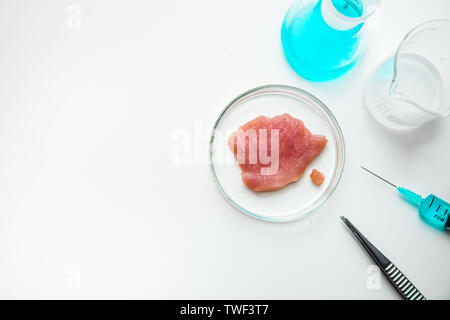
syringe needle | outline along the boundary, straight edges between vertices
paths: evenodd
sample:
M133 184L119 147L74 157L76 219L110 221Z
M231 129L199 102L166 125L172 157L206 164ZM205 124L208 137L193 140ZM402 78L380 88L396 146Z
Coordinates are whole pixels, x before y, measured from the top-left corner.
M450 230L450 204L433 194L431 194L424 198L420 195L408 189L402 187L398 187L392 183L369 170L361 166L361 168L387 183L392 186L396 188L398 192L405 200L419 208L419 214L423 219L424 221L440 230ZM348 224L345 220L345 218L342 218L346 224Z
M396 188L397 190L398 188L398 187L392 183L376 174L362 166L361 167L361 168L375 176L387 183Z

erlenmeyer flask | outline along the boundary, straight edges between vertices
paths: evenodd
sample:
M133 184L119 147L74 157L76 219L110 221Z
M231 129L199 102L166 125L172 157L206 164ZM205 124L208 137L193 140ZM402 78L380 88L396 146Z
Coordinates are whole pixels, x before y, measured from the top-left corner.
M281 37L285 55L292 68L301 76L309 80L320 81L336 78L352 67L358 60L364 46L364 23L379 7L380 0L299 0L292 5L286 15L282 26Z
M364 90L364 101L369 111L376 120L386 127L399 130L416 128L431 120L450 115L450 20L434 20L419 25L410 31L404 38L394 55L381 65L367 80Z

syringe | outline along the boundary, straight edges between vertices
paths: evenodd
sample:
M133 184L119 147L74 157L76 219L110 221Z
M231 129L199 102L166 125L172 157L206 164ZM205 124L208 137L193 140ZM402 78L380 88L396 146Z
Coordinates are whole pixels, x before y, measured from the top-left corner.
M427 223L432 226L438 229L443 231L450 230L450 204L436 196L432 194L429 195L424 199L419 195L407 189L402 187L398 187L392 183L367 169L363 167L361 168L377 177L387 183L396 188L399 193L409 202L417 207L418 207L420 217Z

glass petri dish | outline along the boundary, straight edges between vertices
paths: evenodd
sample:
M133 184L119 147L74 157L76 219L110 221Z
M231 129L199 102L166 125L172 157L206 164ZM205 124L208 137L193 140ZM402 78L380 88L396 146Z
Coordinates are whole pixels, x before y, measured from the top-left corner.
M210 167L219 191L234 206L242 212L256 218L274 222L284 222L297 220L311 213L328 199L338 184L343 171L345 159L345 148L344 139L338 123L330 110L319 100L307 92L297 88L283 85L267 85L250 90L235 98L222 112L215 123L210 139L209 150ZM241 179L241 170L227 144L228 137L242 125L251 120L261 115L272 117L288 112L291 116L302 120L307 128L314 134L319 134L327 137L328 143L319 156L310 163L302 177L297 181L292 183L277 191L263 192L256 192L247 188ZM319 188L311 182L309 175L314 168L325 174L325 180Z

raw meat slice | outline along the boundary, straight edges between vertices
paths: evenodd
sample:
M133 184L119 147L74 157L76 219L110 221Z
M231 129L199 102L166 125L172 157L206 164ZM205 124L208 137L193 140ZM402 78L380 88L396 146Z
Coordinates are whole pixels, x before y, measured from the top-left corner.
M324 175L322 173L315 169L313 169L310 175L311 180L316 186L320 186L323 183L324 179Z
M260 116L253 120L243 125L229 137L228 144L242 170L242 178L245 185L255 191L270 191L277 190L299 179L303 174L308 164L319 155L327 143L326 137L321 135L313 135L304 125L302 121L286 114L273 117Z

